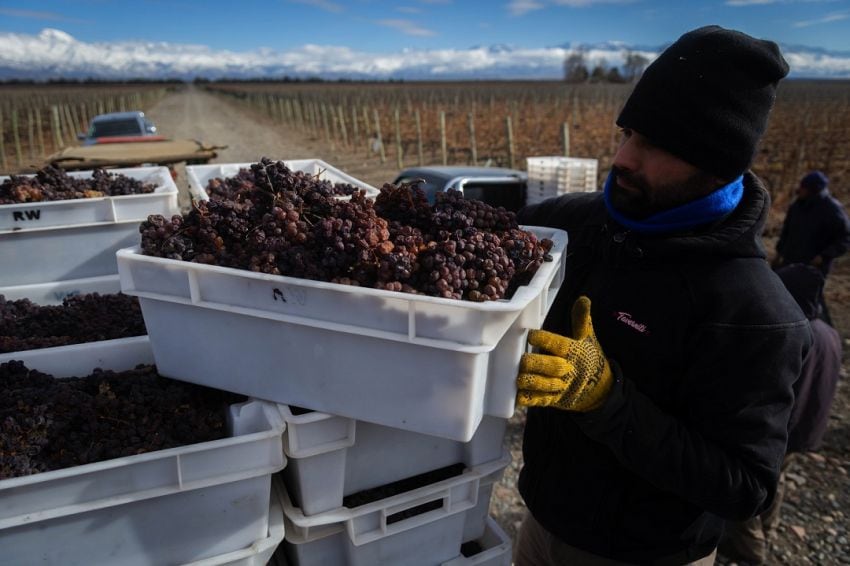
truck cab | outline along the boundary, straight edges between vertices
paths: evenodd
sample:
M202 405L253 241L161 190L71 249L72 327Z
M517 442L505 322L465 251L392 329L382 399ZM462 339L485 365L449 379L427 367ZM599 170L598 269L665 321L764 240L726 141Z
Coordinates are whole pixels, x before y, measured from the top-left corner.
M157 136L157 127L140 111L129 111L127 112L117 112L98 115L91 120L88 131L84 134L80 133L77 137L85 145L93 145L103 143L122 143L134 141L155 141L165 139L161 136Z
M398 184L420 181L419 187L424 191L429 203L434 204L437 193L453 189L460 191L465 198L480 200L494 206L501 206L508 210L517 211L525 205L527 192L527 174L521 171L507 168L460 166L433 166L431 167L413 167L401 171L393 183Z

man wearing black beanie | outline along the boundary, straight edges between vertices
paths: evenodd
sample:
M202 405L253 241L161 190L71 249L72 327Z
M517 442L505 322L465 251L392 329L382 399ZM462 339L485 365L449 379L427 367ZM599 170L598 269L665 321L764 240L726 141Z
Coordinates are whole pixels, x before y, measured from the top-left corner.
M569 194L521 210L520 223L565 228L570 236L565 279L542 330L530 331L528 341L536 350L523 356L517 378L517 404L529 407L523 445L524 463L518 486L529 511L521 529L515 555L516 566L623 564L712 564L724 520L742 520L759 514L774 497L787 437L787 424L793 400L792 387L811 342L808 321L768 264L760 236L771 204L763 185L748 169L767 123L778 83L789 70L776 44L714 25L685 33L648 67L616 120L624 134L602 193Z

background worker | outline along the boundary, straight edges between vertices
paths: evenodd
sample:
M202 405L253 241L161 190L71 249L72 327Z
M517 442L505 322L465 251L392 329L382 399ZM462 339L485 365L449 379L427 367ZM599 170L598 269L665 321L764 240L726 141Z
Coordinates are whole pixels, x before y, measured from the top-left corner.
M828 177L819 171L813 171L802 177L797 190L797 197L788 210L777 245L777 254L773 262L774 268L796 263L808 264L818 268L826 278L829 273L834 260L847 252L850 247L850 220L840 202L832 197L828 189ZM822 294L819 301L821 309L820 315L829 325L832 321L824 298Z

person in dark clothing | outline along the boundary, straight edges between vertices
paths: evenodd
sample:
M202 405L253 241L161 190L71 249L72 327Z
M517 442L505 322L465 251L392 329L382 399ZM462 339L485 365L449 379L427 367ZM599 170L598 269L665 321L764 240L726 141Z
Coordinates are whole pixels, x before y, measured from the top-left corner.
M778 525L785 484L785 472L792 462L795 454L817 450L820 446L828 424L830 410L834 399L841 368L842 349L840 336L836 330L818 318L819 299L825 278L819 268L804 264L791 264L778 269L777 273L810 322L813 339L812 347L804 361L801 374L794 386L795 399L788 427L788 444L776 495L768 508L758 516L745 521L728 523L720 548L723 555L742 564L764 564L768 556L770 540Z
M831 196L828 189L828 178L821 171L813 171L803 177L797 189L797 198L789 207L776 248L777 254L772 262L775 268L790 264L799 263L808 264L820 269L824 276L828 276L834 260L847 252L850 247L850 221L840 202ZM819 299L820 311L819 316L830 325L831 319L823 293Z
M521 210L520 223L565 229L569 234L566 277L541 330L530 331L528 342L538 350L523 356L517 378L517 405L528 406L519 489L529 511L520 531L515 554L516 566L611 564L712 564L724 520L744 520L761 512L774 497L787 437L787 425L793 401L792 387L811 339L809 324L767 262L761 234L771 202L760 180L747 170L775 99L776 84L789 72L776 44L713 25L684 34L648 67L617 118L624 134L602 193L567 194Z
M790 206L785 219L777 245L777 255L773 262L775 267L797 263L809 264L819 268L825 277L829 274L833 261L850 249L850 220L840 202L832 197L828 189L828 179L821 171L814 171L802 177L797 192L797 198Z

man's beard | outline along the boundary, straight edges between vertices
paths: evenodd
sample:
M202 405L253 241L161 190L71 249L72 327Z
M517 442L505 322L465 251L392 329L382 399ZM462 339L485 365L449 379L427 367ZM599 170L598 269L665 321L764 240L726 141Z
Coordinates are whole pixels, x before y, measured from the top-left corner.
M642 175L624 170L612 165L613 180L610 190L609 196L611 203L616 210L628 218L635 220L642 220L662 211L669 210L706 196L721 186L716 181L711 175L701 171L695 173L683 181L674 183L664 183L652 188ZM618 180L631 188L628 190L619 185Z

